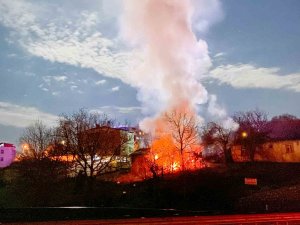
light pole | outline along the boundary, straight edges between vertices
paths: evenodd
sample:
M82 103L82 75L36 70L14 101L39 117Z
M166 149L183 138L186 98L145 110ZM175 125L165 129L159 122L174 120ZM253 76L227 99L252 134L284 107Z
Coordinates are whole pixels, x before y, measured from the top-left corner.
M246 131L242 131L241 135L242 139L241 155L242 156L244 157L247 156L249 157L250 155L247 154L246 144L246 140L248 136L248 133Z

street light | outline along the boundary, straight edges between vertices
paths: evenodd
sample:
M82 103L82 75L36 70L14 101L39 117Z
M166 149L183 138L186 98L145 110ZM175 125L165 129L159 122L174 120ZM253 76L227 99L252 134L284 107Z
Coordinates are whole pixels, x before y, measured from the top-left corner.
M246 131L243 131L241 134L242 138L247 138L248 135Z
M23 143L25 144L22 144L22 149L25 150L29 150L29 145L27 143Z
M246 138L248 137L248 133L245 131L244 130L241 134L242 138L241 154L241 156L245 157L247 155L246 152L246 140L247 142Z

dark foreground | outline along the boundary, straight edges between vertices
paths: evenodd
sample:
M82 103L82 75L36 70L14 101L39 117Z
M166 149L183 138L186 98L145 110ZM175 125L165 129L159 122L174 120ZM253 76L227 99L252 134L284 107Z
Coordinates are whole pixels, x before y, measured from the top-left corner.
M275 214L264 214L242 215L229 215L207 216L174 217L154 218L147 218L123 219L96 220L57 221L43 222L38 222L14 223L10 223L10 225L22 224L43 225L48 225L52 224L61 225L82 225L111 224L109 225L120 224L128 225L133 224L151 224L162 225L175 224L179 225L190 224L194 224L217 225L215 224L224 225L258 225L262 224L267 225L284 225L282 224L291 225L300 225L300 213L277 213Z
M204 215L212 215L217 212L200 211L181 210L167 209L135 208L115 207L44 207L42 208L14 208L0 209L0 224L3 223L14 222L12 223L28 222L51 221L86 220L95 220L116 219L123 220L121 219L146 218L153 218L172 217L176 216L185 217L190 217ZM223 214L227 212L223 212Z

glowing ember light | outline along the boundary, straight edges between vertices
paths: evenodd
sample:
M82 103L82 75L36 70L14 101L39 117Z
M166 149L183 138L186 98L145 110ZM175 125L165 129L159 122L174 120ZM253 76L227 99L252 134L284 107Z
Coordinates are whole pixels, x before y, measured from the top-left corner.
M242 135L243 138L246 138L248 136L247 132L243 131L241 135Z
M65 145L65 140L62 140L61 143L63 145Z
M174 162L171 167L173 171L177 171L179 168L180 167L178 163L176 162Z
M22 144L22 149L25 150L29 150L29 145L27 143L23 143L25 144Z
M212 64L206 42L202 40L197 40L196 34L192 32L192 25L193 13L200 19L202 11L206 15L206 4L200 4L204 7L199 14L198 10L194 10L194 4L190 1L151 0L153 1L130 1L126 2L121 24L124 40L136 47L140 47L141 52L139 60L133 60L129 68L130 79L125 80L138 89L143 105L152 112L149 117L140 122L139 128L143 130L138 132L137 140L144 135L143 131L151 135L151 145L136 154L131 169L131 174L122 180L146 179L153 176L159 176L179 170L195 170L205 167L200 154L203 149L197 134L197 123L201 123L203 119L198 114L198 108L200 104L205 104L210 101L208 112L227 122L226 116L222 113L218 113L219 108L215 104L216 99L214 95L209 96L207 90L199 81L200 76L206 74ZM153 15L160 15L154 18ZM181 143L184 138L185 143Z

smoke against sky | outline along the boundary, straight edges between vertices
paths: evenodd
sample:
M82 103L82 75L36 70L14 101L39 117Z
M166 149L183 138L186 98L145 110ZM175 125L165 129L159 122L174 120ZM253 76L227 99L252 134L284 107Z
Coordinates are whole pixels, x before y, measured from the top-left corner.
M132 69L128 71L129 80L131 85L138 88L138 98L142 103L144 107L144 112L151 112L159 116L168 111L174 110L185 110L190 113L194 114L198 111L200 104L206 104L209 98L207 91L200 81L207 73L212 64L209 54L207 43L201 39L198 40L193 30L192 24L196 24L196 28L203 32L207 31L209 25L216 21L220 18L220 5L218 1L199 1L198 3L187 0L163 0L140 1L130 0L123 4L124 12L121 22L122 35L126 41L141 52L141 60L131 67ZM216 96L213 97L214 104L210 104L209 112L218 119L227 117L223 108L222 114L214 112L221 109L216 107ZM147 120L141 123L142 127L148 129L152 122Z
M184 44L191 40L190 46L174 46L174 57L159 63L154 56L161 49L154 49L150 52L149 35L146 43L144 33L145 29L142 25L145 21L132 21L142 29L133 34L129 29L130 25L124 30L124 9L135 11L136 5L122 5L123 1L115 0L97 0L83 1L79 0L51 1L42 0L38 2L31 0L6 1L0 0L0 75L1 79L0 100L0 117L5 118L0 123L1 140L15 142L18 131L43 115L50 126L60 113L70 113L82 107L110 114L121 121L128 120L135 124L145 116L154 116L173 103L174 90L176 82L188 77L186 82L188 86L195 86L201 96L196 98L196 92L192 95L191 104L197 108L199 114L205 117L209 114L211 119L223 115L228 111L230 115L237 111L251 110L258 107L273 116L285 113L300 115L299 107L294 103L298 101L300 92L299 67L300 5L298 0L257 0L245 1L241 4L235 1L199 0L183 1L179 4L190 4L187 8L182 7L181 15L176 13L174 18L183 18L188 36L176 37L167 47L180 40ZM172 83L168 79L165 85L163 80L171 76L172 71L179 68L178 73L174 75L177 81ZM164 52L160 57L170 54L172 50L161 44ZM180 61L182 63L171 69L165 65ZM135 1L145 11L146 1ZM185 89L179 96L190 96L190 90ZM180 29L176 22L165 29ZM159 21L164 16L154 13L153 19ZM145 66L150 62L163 67ZM164 21L158 24L159 29L168 22ZM166 77L159 76L165 71L169 71ZM182 71L188 71L189 75L181 76ZM199 80L209 94L204 93L205 89L199 85ZM141 73L146 81L140 79ZM207 102L199 105L198 101ZM141 15L132 14L135 18ZM196 46L191 52L191 46Z

